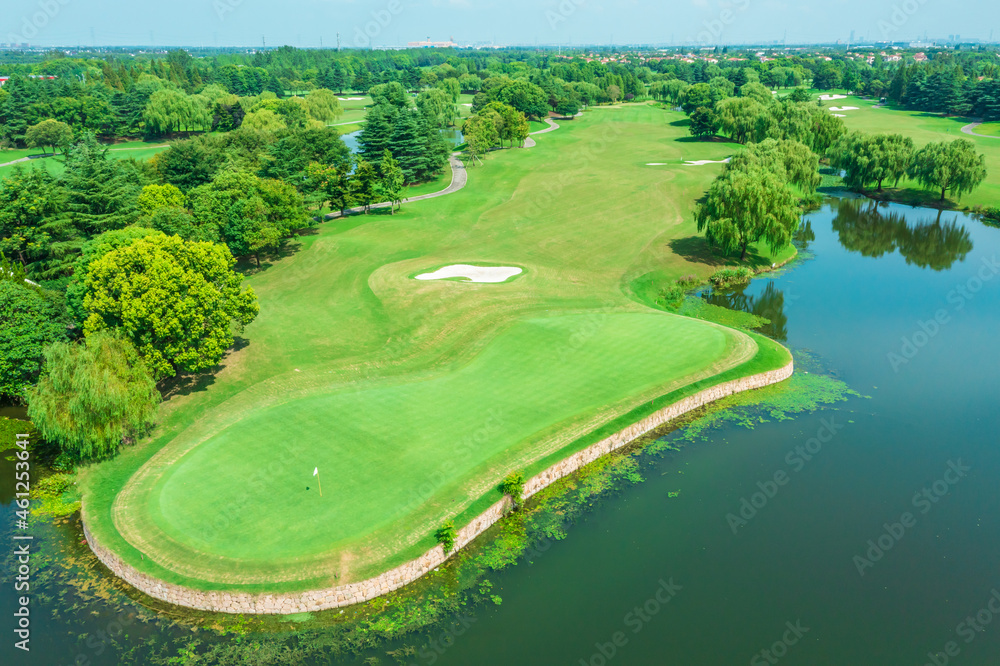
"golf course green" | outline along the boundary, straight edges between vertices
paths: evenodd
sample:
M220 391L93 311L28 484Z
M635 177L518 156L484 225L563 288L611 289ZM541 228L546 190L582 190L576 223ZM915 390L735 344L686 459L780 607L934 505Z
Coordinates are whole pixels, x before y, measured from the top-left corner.
M368 578L421 555L435 544L434 531L448 519L460 528L501 497L497 484L512 470L530 476L684 396L724 381L783 367L791 360L786 350L766 338L657 310L633 297L630 286L647 277L706 276L730 260L713 253L695 229L693 205L723 164L685 165L685 160L721 160L740 148L731 143L691 141L682 114L637 104L593 110L538 138L535 148L497 151L469 171L468 186L441 198L405 204L394 216L385 211L330 221L300 238L293 252L250 277L262 311L217 373L176 389L165 402L153 437L82 474L85 518L90 534L132 568L161 580L204 590L286 592L332 586ZM411 276L451 264L523 267L517 279L494 284L446 280L416 280ZM749 254L751 264L783 263L795 251L757 248Z

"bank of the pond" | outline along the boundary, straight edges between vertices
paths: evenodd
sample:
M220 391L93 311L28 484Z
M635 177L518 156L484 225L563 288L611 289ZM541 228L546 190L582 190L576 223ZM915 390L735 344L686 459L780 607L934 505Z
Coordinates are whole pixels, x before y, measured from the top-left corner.
M435 568L503 518L510 508L510 497L504 497L479 514L467 519L457 533L454 550L447 554L440 544L413 560L373 578L330 588L287 594L257 594L234 591L204 591L165 582L135 569L97 541L86 527L86 509L80 515L86 540L97 558L113 573L150 597L176 605L211 612L287 615L342 607L364 602L396 590L416 580ZM792 375L793 363L787 350L761 336L754 336L758 341L758 354L746 363L710 379L697 382L649 403L619 418L590 436L602 436L609 427L620 427L623 421L629 425L592 443L582 440L583 448L567 456L565 450L559 454L562 458L556 462L546 459L537 463L549 465L526 480L523 495L529 497L557 481L680 416L728 396L781 382ZM761 365L769 369L744 376L731 377L748 369L759 370Z

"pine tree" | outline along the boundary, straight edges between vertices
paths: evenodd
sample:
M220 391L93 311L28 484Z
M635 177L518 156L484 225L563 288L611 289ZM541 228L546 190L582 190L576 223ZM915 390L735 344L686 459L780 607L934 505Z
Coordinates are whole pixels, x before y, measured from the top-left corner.
M365 160L372 162L376 162L380 160L385 150L390 147L394 129L394 122L398 113L395 108L388 105L383 104L376 106L369 111L366 122L359 137L360 153Z
M407 183L419 182L422 176L428 172L428 162L431 158L428 149L428 141L427 122L423 115L418 110L407 110L400 112L393 127L393 131L389 144L389 149L398 162ZM434 133L438 134L435 127Z

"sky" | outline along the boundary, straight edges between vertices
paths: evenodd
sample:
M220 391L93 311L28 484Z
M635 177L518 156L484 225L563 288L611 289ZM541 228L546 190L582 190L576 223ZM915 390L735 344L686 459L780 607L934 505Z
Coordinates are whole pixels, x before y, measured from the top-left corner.
M434 41L453 39L461 45L494 43L500 45L663 44L706 45L774 42L803 43L849 41L854 30L854 44L890 40L946 39L956 34L965 39L1000 40L1000 3L968 0L349 0L59 0L4 0L5 9L0 16L0 43L27 43L40 46L106 45L191 46L266 46L336 47L339 33L341 47L395 46L429 38Z

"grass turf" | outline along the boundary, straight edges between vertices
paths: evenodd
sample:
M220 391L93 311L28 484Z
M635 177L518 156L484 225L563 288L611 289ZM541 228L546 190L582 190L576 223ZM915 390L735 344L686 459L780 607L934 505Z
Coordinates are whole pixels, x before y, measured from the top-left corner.
M738 148L728 143L690 141L680 115L642 104L590 111L566 128L540 136L536 148L492 152L483 167L471 167L468 187L447 197L404 205L402 213L355 216L325 224L313 235L301 237L299 250L249 278L259 297L263 313L245 332L249 344L227 357L220 372L178 389L164 406L154 439L126 450L115 460L92 467L83 476L87 524L94 535L134 567L165 579L206 589L292 590L357 580L399 564L433 545L433 529L451 516L461 525L500 496L494 486L509 469L541 470L611 427L612 432L701 385L784 365L788 355L769 341L651 310L626 295L626 285L647 274L708 276L714 269L711 254L694 230L693 204L723 165L682 166L682 159L721 159ZM444 263L472 263L525 266L526 275L502 285L411 281L411 273ZM310 472L320 466L325 496L320 503ZM670 162L676 166L646 167L645 162ZM759 261L781 260L761 251Z
M974 128L973 132L980 135L995 137L1000 137L1000 122L986 122Z
M131 141L108 145L109 150L108 155L115 159L123 159L132 158L143 161L166 149L167 145L163 142ZM64 156L60 153L55 156L40 158L12 165L0 167L0 178L7 176L15 167L28 168L44 168L54 175L62 174L65 170ZM0 152L0 165L32 154L38 154L39 149L29 149L25 150L12 150Z

